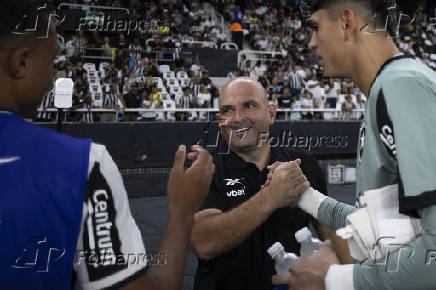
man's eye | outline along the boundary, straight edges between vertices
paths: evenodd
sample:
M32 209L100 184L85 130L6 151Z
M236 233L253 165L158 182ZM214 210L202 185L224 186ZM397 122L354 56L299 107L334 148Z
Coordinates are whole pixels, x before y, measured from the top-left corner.
M221 109L222 114L223 113L227 113L231 111L233 109L229 108L226 107L226 108Z
M256 104L254 103L248 103L247 102L246 107L251 108L257 107L256 106Z

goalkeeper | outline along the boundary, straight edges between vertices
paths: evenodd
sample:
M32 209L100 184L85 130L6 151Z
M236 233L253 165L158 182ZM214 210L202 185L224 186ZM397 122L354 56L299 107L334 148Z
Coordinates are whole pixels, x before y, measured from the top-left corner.
M273 276L273 284L288 284L293 289L348 289L436 289L436 156L433 149L436 133L434 126L436 122L436 73L426 66L418 58L400 53L395 43L399 21L407 12L414 11L401 6L394 0L385 1L345 0L326 0L312 1L308 0L301 3L301 10L304 21L313 31L309 47L315 50L326 77L350 77L369 98L365 106L365 115L360 132L360 142L358 150L356 204L360 206L361 197L367 190L381 190L390 185L398 185L398 212L407 216L420 219L422 230L407 246L410 251L406 254L399 249L387 255L388 259L371 264L366 262L340 266L334 252L328 244L312 257L295 261L287 275ZM357 208L340 203L310 188L300 196L299 206L319 220L323 224L338 230L346 225L347 216L355 212ZM275 178L272 171L269 178Z

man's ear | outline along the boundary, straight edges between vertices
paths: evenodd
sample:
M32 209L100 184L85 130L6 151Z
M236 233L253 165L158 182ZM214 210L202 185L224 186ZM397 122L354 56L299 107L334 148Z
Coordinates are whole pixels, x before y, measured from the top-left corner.
M344 33L345 40L349 40L352 35L354 30L356 26L356 20L355 16L356 16L352 10L348 9L344 9L342 12L340 19L341 21L341 26L342 30Z
M277 105L271 104L269 104L268 107L269 121L269 125L275 124L274 123L275 119L277 110Z
M9 62L9 72L11 77L17 79L22 79L26 77L31 64L30 63L29 52L29 48L25 47L22 47L11 52Z

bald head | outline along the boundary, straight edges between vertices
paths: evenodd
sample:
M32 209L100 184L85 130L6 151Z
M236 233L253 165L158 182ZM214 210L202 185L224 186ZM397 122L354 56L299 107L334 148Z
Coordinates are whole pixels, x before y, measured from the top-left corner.
M228 82L222 90L219 99L219 114L216 115L219 122L222 135L233 151L239 153L256 152L263 150L267 147L266 142L258 145L259 136L264 136L268 134L270 125L274 123L276 108L274 105L268 105L268 101L265 89L260 83L253 79L246 77L238 77Z
M248 77L238 77L228 81L221 91L219 99L219 104L221 104L223 99L229 95L233 95L235 92L243 90L251 90L255 93L253 94L267 106L268 100L265 89L263 87L258 81Z

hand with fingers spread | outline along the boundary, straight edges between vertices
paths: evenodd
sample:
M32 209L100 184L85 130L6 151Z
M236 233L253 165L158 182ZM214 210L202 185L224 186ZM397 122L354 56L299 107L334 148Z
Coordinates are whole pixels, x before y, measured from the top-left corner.
M266 187L264 189L269 195L272 207L281 208L290 206L295 207L297 206L299 197L304 191L308 189L310 185L300 167L301 160L297 159L296 161L292 161L279 164L274 163L273 173L271 175L270 184Z
M329 267L334 264L340 264L340 263L334 251L330 240L326 240L323 247L316 253L306 259L302 258L293 261L290 268L290 273L285 275L276 275L272 276L272 284L277 285L289 285L292 290L306 289L317 290L325 290L325 280Z
M185 170L184 166L186 155L186 148L184 145L180 145L175 157L174 164L170 174L168 185L168 189L169 211L178 213L188 217L192 217L201 205L209 190L210 185L215 168L212 157L208 151L195 144L192 148L192 152L188 154L188 159L193 161L191 167Z

